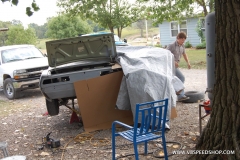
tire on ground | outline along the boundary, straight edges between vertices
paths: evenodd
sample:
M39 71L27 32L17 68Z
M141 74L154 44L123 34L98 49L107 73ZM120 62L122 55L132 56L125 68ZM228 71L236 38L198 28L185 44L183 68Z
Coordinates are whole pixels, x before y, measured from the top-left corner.
M53 99L52 101L48 101L46 98L46 104L48 113L50 116L54 116L59 114L59 104L57 99Z
M203 92L195 91L189 91L185 92L185 95L188 97L190 98L181 102L185 103L196 103L200 101L203 101L205 96Z
M8 78L4 80L3 89L5 96L10 100L12 100L16 98L17 96L17 90L14 88L12 80L9 78Z

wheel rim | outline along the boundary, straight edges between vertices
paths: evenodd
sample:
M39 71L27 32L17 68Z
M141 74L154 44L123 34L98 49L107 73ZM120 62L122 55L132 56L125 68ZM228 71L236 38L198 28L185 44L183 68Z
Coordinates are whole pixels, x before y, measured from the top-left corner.
M13 91L14 89L12 85L11 84L7 84L6 87L6 91L9 96L12 96L13 95Z

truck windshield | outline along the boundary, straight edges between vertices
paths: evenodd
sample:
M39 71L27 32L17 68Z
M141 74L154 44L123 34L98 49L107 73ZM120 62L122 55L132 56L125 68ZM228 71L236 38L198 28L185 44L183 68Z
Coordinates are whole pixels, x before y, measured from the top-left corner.
M25 60L23 59L39 58L44 57L43 55L37 48L33 47L19 47L21 48L17 48L4 50L1 52L2 62L2 63L6 63L16 61Z

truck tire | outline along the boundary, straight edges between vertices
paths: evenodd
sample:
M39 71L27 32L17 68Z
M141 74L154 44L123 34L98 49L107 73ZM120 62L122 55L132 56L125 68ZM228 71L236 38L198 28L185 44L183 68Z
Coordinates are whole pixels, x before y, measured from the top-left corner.
M9 78L8 78L4 80L3 89L5 96L10 100L12 100L16 98L17 91L14 87L11 79Z
M46 104L48 113L50 116L54 116L59 114L59 104L57 99L53 99L52 101L48 101L46 98Z
M195 91L188 91L184 93L186 94L185 95L190 98L186 100L181 101L184 103L196 103L200 101L203 101L205 96L203 92Z

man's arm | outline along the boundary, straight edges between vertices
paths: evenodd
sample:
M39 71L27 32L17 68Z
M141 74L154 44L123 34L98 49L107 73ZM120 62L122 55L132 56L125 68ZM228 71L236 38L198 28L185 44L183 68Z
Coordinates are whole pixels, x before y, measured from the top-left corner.
M188 69L191 69L191 67L190 63L188 59L188 57L186 53L183 53L183 56L188 66Z

